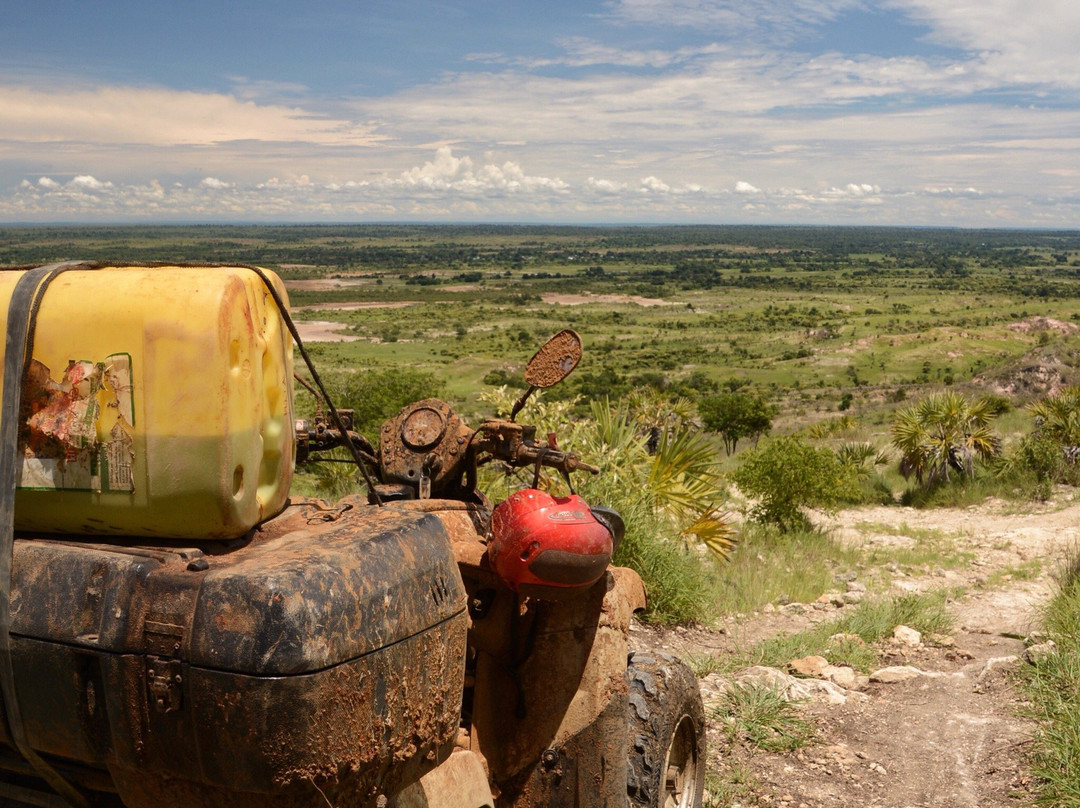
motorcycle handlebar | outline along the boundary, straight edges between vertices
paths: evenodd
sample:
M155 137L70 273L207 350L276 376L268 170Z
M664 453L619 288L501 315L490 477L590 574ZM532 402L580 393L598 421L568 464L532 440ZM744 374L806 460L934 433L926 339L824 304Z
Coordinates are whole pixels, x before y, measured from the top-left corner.
M523 444L518 447L516 456L509 461L515 465L526 466L539 464L553 468L565 473L579 470L588 472L595 475L599 473L599 468L583 461L571 452L564 452L545 446L540 446L529 444Z

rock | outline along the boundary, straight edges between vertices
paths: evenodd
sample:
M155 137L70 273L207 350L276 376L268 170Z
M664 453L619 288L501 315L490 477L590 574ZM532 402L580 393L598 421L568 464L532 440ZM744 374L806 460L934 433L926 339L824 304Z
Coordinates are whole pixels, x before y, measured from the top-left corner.
M831 682L814 679L800 679L773 668L762 666L756 666L737 673L734 678L736 685L750 683L772 687L782 694L788 701L807 700L821 701L831 705L843 705L851 698L866 700L865 694L846 691Z
M806 657L790 661L787 666L792 673L808 677L821 677L825 668L829 666L828 660L824 657L816 655L812 655Z
M857 684L857 676L854 670L848 666L836 666L828 665L823 669L821 674L823 678L833 683L842 688L850 690L855 688Z
M892 666L881 669L870 674L870 681L879 683L892 684L904 682L922 676L923 672L919 669L912 666Z
M699 680L699 687L706 710L720 705L734 685L729 677L719 673L714 672Z
M860 646L865 646L866 644L862 637L857 634L847 633L837 633L829 637L829 642L840 643L848 643Z
M1057 648L1056 643L1052 640L1048 640L1038 644L1032 645L1024 650L1023 655L1024 661L1031 665L1036 665L1050 656L1056 653Z
M733 680L735 684L743 684L748 682L765 686L769 686L781 691L785 691L796 680L778 669L765 666L753 666L735 674Z
M994 657L987 660L976 679L977 684L982 684L986 679L995 674L1001 674L1018 670L1021 663L1021 657L1014 655L999 657Z
M810 700L821 701L830 705L843 705L850 699L866 700L866 696L861 693L849 692L831 682L815 679L796 679L787 692L788 698L795 700Z
M922 641L922 634L916 630L906 626L900 625L895 628L893 634L893 638L902 645L913 647L920 645Z

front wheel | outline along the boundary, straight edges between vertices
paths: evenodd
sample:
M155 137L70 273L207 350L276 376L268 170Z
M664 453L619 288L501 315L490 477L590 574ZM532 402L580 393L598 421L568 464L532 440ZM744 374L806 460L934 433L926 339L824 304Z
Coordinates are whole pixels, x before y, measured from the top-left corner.
M704 710L696 677L682 661L666 654L632 652L629 658L627 672L629 690L628 793L631 806L649 808L699 808L703 797L706 747Z

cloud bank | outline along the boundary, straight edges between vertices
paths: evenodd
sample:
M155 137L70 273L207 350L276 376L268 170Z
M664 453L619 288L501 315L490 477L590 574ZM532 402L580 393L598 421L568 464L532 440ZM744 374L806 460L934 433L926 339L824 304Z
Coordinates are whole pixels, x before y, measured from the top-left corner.
M1075 44L1080 38L1080 3L1050 0L1034 5L1016 0L884 0L611 0L598 9L607 33L558 37L542 55L523 51L462 54L458 68L384 95L317 94L299 83L235 77L231 93L41 79L31 84L0 75L0 221L301 221L401 220L794 222L1076 227L1080 210L1080 72L1075 70ZM876 53L854 35L870 16L921 33L903 46Z

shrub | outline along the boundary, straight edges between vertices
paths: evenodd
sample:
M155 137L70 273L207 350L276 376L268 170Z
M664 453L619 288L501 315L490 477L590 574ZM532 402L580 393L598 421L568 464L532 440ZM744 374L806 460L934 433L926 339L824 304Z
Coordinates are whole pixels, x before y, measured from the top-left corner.
M830 449L814 447L798 436L784 436L770 441L760 448L746 453L740 465L732 474L732 479L744 494L759 500L752 512L755 520L776 525L784 531L806 526L807 520L801 509L808 507L832 509L850 487L851 480L837 456Z

